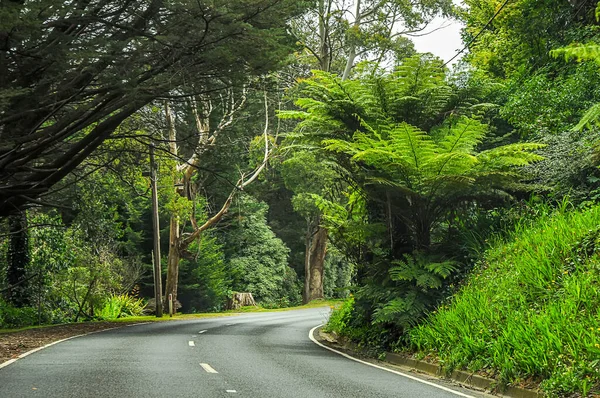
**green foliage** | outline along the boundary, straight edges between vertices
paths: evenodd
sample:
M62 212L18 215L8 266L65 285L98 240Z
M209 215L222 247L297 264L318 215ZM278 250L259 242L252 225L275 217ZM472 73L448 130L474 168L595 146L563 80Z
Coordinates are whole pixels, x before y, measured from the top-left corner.
M373 323L392 323L406 329L417 324L426 309L437 301L439 294L437 290L443 286L443 280L457 269L457 263L453 261L439 261L416 251L411 255L405 254L403 260L396 260L392 262L394 266L389 269L389 278L395 283L391 300L378 303L373 314Z
M324 294L326 298L344 298L348 297L352 284L352 280L355 274L355 265L347 260L339 250L334 246L332 245L328 248L325 260L323 283Z
M216 311L222 309L231 287L231 278L227 272L224 255L223 245L219 243L214 230L204 232L200 240L192 243L189 250L193 257L182 259L180 263L180 279L178 297L182 304L184 312Z
M540 185L540 191L547 192L559 201L568 196L575 204L586 203L595 203L599 200L600 178L598 151L598 142L600 142L600 131L595 129L578 132L566 131L559 134L544 136L541 141L548 145L539 152L545 160L528 167L528 172L535 182Z
M0 128L3 132L2 154L11 154L6 163L12 171L0 173L0 189L5 192L0 198L0 215L5 216L30 201L3 190L18 180L29 197L44 193L81 163L127 119L143 107L181 87L183 95L215 91L221 88L245 84L251 76L261 76L278 66L295 47L287 26L288 20L309 5L304 1L266 1L262 0L204 1L177 0L164 2L131 1L87 2L75 7L56 0L41 0L31 4L15 3L2 7L0 28L7 47L15 51L12 57L3 57L0 74L7 79L0 80L0 113L12 115L7 119L0 120ZM29 168L41 166L54 170L51 178L17 168L20 161ZM61 102L61 108L50 118L41 115L57 101ZM73 30L57 28L57 21L68 21ZM36 137L25 144L22 137ZM20 78L22 72L30 77L24 80Z
M31 253L31 261L26 270L27 277L31 278L29 292L30 304L35 307L36 323L59 323L84 319L94 319L106 300L113 294L122 294L130 291L139 280L142 273L141 235L133 230L139 227L141 212L145 208L138 195L132 195L132 190L123 183L123 179L131 174L124 173L118 179L115 173L89 170L87 178L64 186L60 196L54 196L59 203L72 202L72 208L63 210L61 215L52 210L32 209L28 211L28 218Z
M323 224L330 230L333 241L348 256L358 253L355 257L360 287L356 290L357 308L353 329L360 340L381 343L410 330L446 293L452 274L462 272L461 267L453 258L457 253L441 251L446 240L451 240L453 220L467 218L478 210L501 204L524 188L522 167L540 161L542 157L533 152L544 146L536 143L484 144L489 132L487 113L494 108L491 104L480 104L478 98L487 95L486 90L472 90L468 83L448 80L439 60L426 56L407 58L393 73L379 72L353 80L342 80L335 75L317 71L312 79L302 82L297 105L302 111L281 112L281 117L301 119L296 130L286 138L297 147L303 145L310 148L329 163L340 179L348 183L341 201L312 194L312 199L323 214Z
M282 163L280 168L285 185L289 190L293 192L292 203L294 210L304 217L311 217L319 213L318 206L312 195L327 196L337 177L337 173L330 162L317 156L313 151L309 151L302 149L295 151L286 159Z
M509 240L497 242L487 251L480 264L455 296L431 314L423 325L412 330L410 334L411 345L424 354L435 355L448 369L461 368L497 373L503 383L516 383L526 379L542 380L542 388L551 396L565 396L577 392L583 394L600 391L599 365L600 337L598 326L600 295L598 290L600 262L598 240L598 225L600 221L600 207L596 206L582 211L575 211L566 203L554 213L546 208L530 226L526 223L519 224Z
M112 294L105 302L104 305L97 316L102 319L107 320L112 320L132 316L139 316L143 315L145 303L142 299L139 299L126 294L116 295Z
M596 65L589 63L567 65L559 73L548 67L508 83L505 90L506 99L500 111L501 115L517 129L521 136L539 139L545 136L557 134L570 129L579 121L587 109L600 100L600 76Z
M341 336L347 336L349 327L353 316L355 302L354 298L351 294L350 297L345 300L339 308L332 308L333 310L330 315L327 323L325 327L324 326L324 331L329 332L334 332Z
M542 2L534 0L520 0L508 2L494 20L484 29L486 25L504 2L493 0L466 0L463 17L467 25L462 37L468 41L481 31L478 40L471 45L467 59L471 65L497 77L514 77L522 74L526 75L536 68L552 62L548 52L555 48L567 45L573 41L587 41L598 30L593 26L595 2L573 3L557 0L550 0Z
M289 250L280 239L276 237L266 223L267 206L246 195L241 195L232 207L226 219L227 225L226 231L222 236L224 244L224 249L227 272L231 279L231 288L235 291L252 293L255 300L266 303L277 302L286 296L290 302L295 302L298 296L298 287L290 271L296 273L288 267L287 262Z
M563 57L565 61L574 60L578 62L587 61L592 61L600 65L600 45L593 43L589 43L585 44L573 44L569 46L557 49L551 50L550 53L553 57Z
M6 256L6 275L8 284L13 287L7 291L7 300L14 305L18 307L23 307L29 305L30 291L29 292L30 279L28 272L31 257L30 252L29 231L26 212L21 212L8 217L9 232L8 245Z
M596 66L600 66L600 46L596 43L591 42L584 44L572 44L569 46L552 50L550 53L553 57L564 57L565 61L576 60L577 62L588 61L594 62ZM600 103L596 103L588 109L579 122L573 129L577 131L594 126L597 127L600 125ZM598 7L596 9L596 19L599 20Z
M0 299L0 329L7 329L24 327L36 325L38 324L38 313L36 309L31 307L16 307Z
M342 171L372 197L381 197L381 191L393 196L393 210L412 231L416 248L427 248L430 243L429 235L433 227L458 207L479 197L503 196L503 190L515 187L520 175L515 168L541 160L533 151L543 146L538 144L518 143L478 151L478 146L486 136L488 129L476 116L474 106L462 108L453 100L453 89L445 82L445 75L437 60L431 60L426 57L413 57L405 61L396 72L371 79L343 81L334 75L315 71L315 77L305 82L304 96L295 102L304 112L281 112L282 117L302 118L292 138L311 143L322 150ZM450 103L454 108L455 115L444 119L442 115L450 112Z

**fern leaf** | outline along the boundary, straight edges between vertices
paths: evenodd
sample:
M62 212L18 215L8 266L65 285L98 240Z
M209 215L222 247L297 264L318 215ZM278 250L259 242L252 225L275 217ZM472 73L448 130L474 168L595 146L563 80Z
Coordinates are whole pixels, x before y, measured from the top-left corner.
M581 131L585 128L589 128L600 124L600 102L590 107L586 112L578 123L572 130L575 131Z
M283 119L305 119L309 117L310 113L303 111L285 110L283 111L278 111L277 114L278 118Z
M477 157L480 163L480 168L488 170L501 170L516 166L525 166L544 159L543 157L532 152L542 148L546 145L534 143L517 143L515 144L509 144L479 153Z
M588 43L586 44L576 44L569 46L553 50L550 51L550 55L556 58L562 56L564 57L565 61L574 60L578 62L587 61L592 61L600 65L600 45L595 43Z
M450 261L446 261L444 262L433 262L426 265L426 269L431 272L443 278L447 278L452 272L456 270L456 262Z
M421 288L425 290L430 289L439 289L442 285L442 281L435 275L431 273L426 272L422 272L417 276L416 281L416 285Z
M481 143L487 132L487 125L484 124L477 120L465 117L461 117L457 121L447 123L442 127L445 133L437 136L441 138L437 143L442 153L471 153L477 145Z

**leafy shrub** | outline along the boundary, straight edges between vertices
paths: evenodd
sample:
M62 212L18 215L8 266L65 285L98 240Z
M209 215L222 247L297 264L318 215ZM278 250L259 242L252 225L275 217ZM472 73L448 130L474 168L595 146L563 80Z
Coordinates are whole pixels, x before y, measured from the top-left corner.
M0 301L0 328L18 328L36 325L38 322L38 314L36 308L29 307L17 308L1 300Z
M333 310L331 314L324 330L328 332L334 332L341 336L348 336L350 323L353 315L355 302L353 295L350 295L348 299L345 300L339 308Z
M131 316L143 316L144 304L143 300L124 294L121 295L113 295L105 302L104 306L98 315L100 319L111 320Z

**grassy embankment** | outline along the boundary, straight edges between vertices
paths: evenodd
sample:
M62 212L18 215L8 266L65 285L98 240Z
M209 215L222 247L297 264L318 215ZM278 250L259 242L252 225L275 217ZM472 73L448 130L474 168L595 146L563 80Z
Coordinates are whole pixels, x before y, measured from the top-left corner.
M583 211L559 211L541 216L532 226L520 225L506 242L499 242L487 251L479 268L474 271L461 289L451 300L429 316L425 323L411 331L410 340L413 349L423 356L433 356L448 369L465 369L485 372L496 377L503 383L519 384L530 382L541 383L541 388L550 396L595 395L600 393L600 206Z

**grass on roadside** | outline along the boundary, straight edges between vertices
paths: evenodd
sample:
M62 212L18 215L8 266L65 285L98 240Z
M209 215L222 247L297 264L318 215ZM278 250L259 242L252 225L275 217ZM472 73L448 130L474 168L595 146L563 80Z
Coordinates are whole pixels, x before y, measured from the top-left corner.
M291 307L277 308L272 309L268 308L264 308L259 306L255 307L253 306L243 307L238 310L230 310L225 312L225 314L238 313L263 312L280 312L301 309L306 309L324 307L328 307L332 308L340 305L344 301L336 299L334 300L317 299L303 305Z
M259 306L255 307L243 307L239 310L233 310L216 313L177 314L172 317L165 315L160 319L153 315L135 316L130 316L107 320L93 321L94 322L129 323L154 322L185 320L222 317L227 316L234 316L242 313L265 312L278 312L302 309L325 307L334 307L343 301L340 300L314 300L309 303L301 306L272 309L263 308ZM49 328L49 327L69 325L68 322L64 324L46 325L9 329L0 329L0 334L17 332L34 329Z
M520 225L508 242L495 244L486 254L482 263L457 295L450 302L434 311L423 325L412 330L410 337L412 346L423 355L435 356L447 369L464 369L487 372L499 378L502 383L521 384L541 382L542 389L550 396L563 396L600 394L600 206L584 211L569 211L565 208L553 214L542 215L533 226Z

